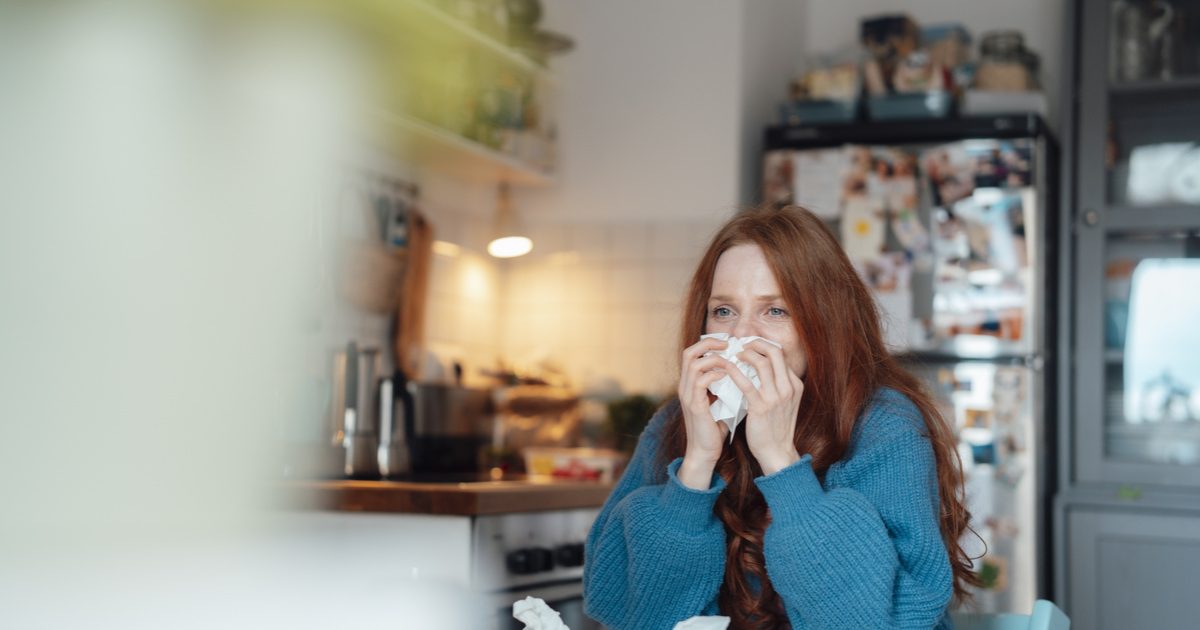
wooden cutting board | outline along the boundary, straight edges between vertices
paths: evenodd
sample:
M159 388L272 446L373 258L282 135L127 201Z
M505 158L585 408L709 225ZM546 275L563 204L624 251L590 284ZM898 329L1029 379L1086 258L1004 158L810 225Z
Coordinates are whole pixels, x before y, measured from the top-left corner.
M405 259L403 276L395 309L396 322L393 341L397 367L410 381L419 376L417 372L424 343L424 327L432 253L433 234L432 226L423 214L414 208L410 210L408 232L408 245L403 255Z

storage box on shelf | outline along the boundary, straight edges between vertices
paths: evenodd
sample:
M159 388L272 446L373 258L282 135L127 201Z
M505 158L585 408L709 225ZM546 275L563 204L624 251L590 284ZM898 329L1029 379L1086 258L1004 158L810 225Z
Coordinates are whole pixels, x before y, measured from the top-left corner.
M931 90L926 92L900 93L869 97L867 104L867 110L870 118L876 120L890 120L936 118L944 118L950 115L953 109L953 94L943 90Z

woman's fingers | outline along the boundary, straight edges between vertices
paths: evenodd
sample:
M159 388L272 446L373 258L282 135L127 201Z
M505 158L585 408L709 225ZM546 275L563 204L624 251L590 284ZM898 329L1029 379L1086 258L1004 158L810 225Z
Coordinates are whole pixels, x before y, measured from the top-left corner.
M728 342L717 338L706 338L684 349L681 356L681 366L685 369L694 360L703 357L706 353L716 351L723 350L728 344Z
M726 367L726 361L718 355L711 356L694 359L683 372L682 383L687 389L692 389L697 378L703 374L715 369L723 371Z
M708 387L728 374L723 368L715 368L702 374L697 378L695 391L700 392L707 392Z
M686 389L683 393L689 397L694 396L703 398L708 386L725 375L727 362L719 357L713 357L714 361L697 362L686 378Z
M726 371L737 387L742 391L750 405L755 406L761 405L763 399L759 390L746 375L741 372L733 361L724 359L728 365Z
M765 398L772 399L778 397L780 389L769 358L763 355L755 349L748 348L738 354L739 359L751 365L755 370L759 378L760 383L759 390Z
M685 391L680 391L688 443L688 451L706 461L710 460L715 461L723 450L728 432L727 427L722 423L716 423L711 414L707 387L727 374L719 362L706 358L693 364L693 374ZM710 357L719 361L725 361L719 357Z
M778 393L783 398L790 397L795 390L794 383L797 377L787 365L781 348L761 340L756 340L752 343L753 349L764 355L769 363L773 374L773 382ZM759 370L760 376L763 370Z
M684 350L681 354L681 375L679 393L681 398L685 398L692 389L696 378L703 371L710 369L720 364L707 360L714 358L705 354L721 349L728 343L718 339L703 339Z

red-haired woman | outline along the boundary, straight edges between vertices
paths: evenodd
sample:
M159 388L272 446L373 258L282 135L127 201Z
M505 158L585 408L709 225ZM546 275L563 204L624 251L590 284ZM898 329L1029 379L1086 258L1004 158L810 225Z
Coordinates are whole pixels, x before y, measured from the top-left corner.
M731 616L733 628L949 628L948 604L976 582L969 558L957 542L968 524L954 437L927 393L886 351L874 301L830 231L814 215L797 207L751 210L733 217L715 236L693 277L683 313L679 394L656 413L641 437L631 463L602 510L587 540L584 594L586 613L614 629L665 629L693 615ZM727 425L713 420L709 385L728 375L745 397L749 412L730 440ZM722 353L727 342L700 336L708 332L765 339L748 342L737 358L755 368L759 388Z

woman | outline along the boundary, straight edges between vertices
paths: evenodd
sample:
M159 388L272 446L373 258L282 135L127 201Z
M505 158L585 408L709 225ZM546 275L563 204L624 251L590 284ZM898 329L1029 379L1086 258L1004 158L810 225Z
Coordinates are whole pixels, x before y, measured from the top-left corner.
M948 603L977 581L958 539L968 525L954 435L916 379L900 368L884 347L874 301L829 230L809 211L789 206L781 210L761 209L738 214L717 233L694 274L684 309L679 395L657 411L640 438L630 464L588 535L584 584L586 613L612 628L665 629L691 616L720 614L732 617L732 628L949 628ZM748 415L729 440L729 429L711 416L708 386L728 374L747 399ZM738 357L756 369L761 385L758 389L732 362L718 355L727 343L701 334L726 333L732 337L759 336L779 345L753 340Z

